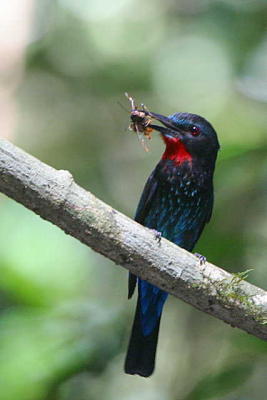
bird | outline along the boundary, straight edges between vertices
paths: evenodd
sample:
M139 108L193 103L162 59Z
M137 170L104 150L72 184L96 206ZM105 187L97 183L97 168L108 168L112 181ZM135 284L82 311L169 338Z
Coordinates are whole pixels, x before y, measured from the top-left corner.
M158 131L166 146L161 159L147 180L140 199L135 216L135 221L153 230L166 239L191 252L199 238L206 224L210 221L214 200L213 177L218 151L220 147L216 131L206 119L198 115L189 113L177 113L167 116L149 112L149 116L163 125L157 125L149 124L152 129ZM129 272L128 287L128 298L132 298L136 285L138 286L138 296L136 309L124 367L125 373L145 377L151 376L155 367L155 360L160 323L163 307L168 295L166 292L148 282L137 277Z

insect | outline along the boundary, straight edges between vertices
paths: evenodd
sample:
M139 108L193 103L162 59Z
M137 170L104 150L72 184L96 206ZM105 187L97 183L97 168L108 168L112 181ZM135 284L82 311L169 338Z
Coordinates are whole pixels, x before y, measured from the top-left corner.
M149 151L146 139L150 139L152 138L151 134L153 129L150 125L152 121L152 117L147 109L144 104L141 104L141 110L136 106L133 97L129 96L126 92L125 95L130 102L131 108L131 113L130 117L131 119L131 123L129 129L137 133L138 138L141 144L145 151Z

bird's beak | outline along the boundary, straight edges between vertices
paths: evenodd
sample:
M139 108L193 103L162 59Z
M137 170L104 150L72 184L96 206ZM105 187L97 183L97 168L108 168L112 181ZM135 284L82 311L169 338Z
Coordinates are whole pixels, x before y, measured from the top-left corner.
M149 112L149 116L154 119L155 119L160 122L164 125L164 126L165 127L152 124L148 125L155 130L157 130L164 136L172 138L177 138L182 139L183 137L183 132L175 125L172 122L169 118L160 114L152 113L154 112Z

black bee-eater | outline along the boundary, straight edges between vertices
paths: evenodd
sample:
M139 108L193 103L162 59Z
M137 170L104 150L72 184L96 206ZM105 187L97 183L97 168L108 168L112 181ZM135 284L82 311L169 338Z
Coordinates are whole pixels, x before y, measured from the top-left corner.
M213 177L219 144L215 130L207 120L198 115L187 113L177 113L167 117L146 111L146 115L160 122L165 126L149 125L155 130L159 131L166 147L161 159L148 179L143 191L134 219L141 224L158 232L164 237L187 250L192 251L202 232L205 225L210 220L213 206ZM130 274L129 279L129 298L131 298L138 280L138 301L127 354L125 364L125 372L129 374L137 374L144 377L150 376L153 372L162 310L167 297L167 293L151 284Z

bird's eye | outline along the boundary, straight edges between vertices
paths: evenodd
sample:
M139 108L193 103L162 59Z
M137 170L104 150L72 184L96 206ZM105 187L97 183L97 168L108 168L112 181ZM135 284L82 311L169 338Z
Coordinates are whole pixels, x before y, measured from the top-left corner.
M198 136L200 134L200 130L197 126L193 126L191 129L191 134L194 136Z

